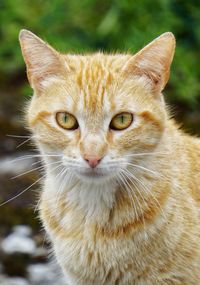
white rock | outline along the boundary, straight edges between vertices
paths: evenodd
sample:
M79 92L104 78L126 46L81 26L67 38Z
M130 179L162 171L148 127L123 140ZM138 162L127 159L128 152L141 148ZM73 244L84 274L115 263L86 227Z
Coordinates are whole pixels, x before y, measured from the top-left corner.
M1 282L0 284L3 285L29 285L31 284L27 282L24 278L17 277L15 278L4 278Z
M51 264L44 264L40 263L40 264L29 265L27 269L28 274L31 284L38 285L53 285L57 284L60 285L64 285L67 283L64 283L61 279L60 275L57 269Z
M28 236L31 232L32 231L28 228L30 227L22 226L18 226L14 228L14 232L9 235L5 238L3 240L1 246L2 251L7 254L18 253L23 253L33 255L36 249L36 244L34 240Z
M48 256L49 251L44 247L38 247L34 253L33 257L37 258L42 257Z
M39 284L45 281L50 281L55 279L55 274L52 270L48 264L44 264L40 263L42 264L36 264L28 266L28 272L30 281L34 283Z
M18 235L25 236L30 236L32 234L32 230L29 226L25 225L18 225L13 228L13 232L17 233Z

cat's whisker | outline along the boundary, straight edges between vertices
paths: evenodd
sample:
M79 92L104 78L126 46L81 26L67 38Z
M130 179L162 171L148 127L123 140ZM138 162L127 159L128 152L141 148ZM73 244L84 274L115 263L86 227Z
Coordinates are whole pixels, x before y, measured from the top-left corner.
M63 183L62 188L62 193L64 189L64 188L66 185L67 182L67 185L71 185L72 180L73 182L73 177L74 177L72 172L69 172L69 171L64 174L66 174L68 175L64 175ZM73 187L71 188L70 186L71 190ZM76 182L75 183L76 185Z
M12 135L8 134L5 136L9 137L18 138L22 138L22 139L26 138L30 138L34 136L31 135L27 136L29 135L25 136L21 135Z
M32 163L31 166L38 165L36 164L41 164L42 162L42 160L38 160L38 161Z
M32 140L32 136L31 138L29 138L24 141L16 146L16 149L20 148L21 146L25 144L31 140Z
M59 183L60 185L58 190L56 194L55 205L57 205L60 197L59 197L61 194L63 190L65 179L64 180L65 176L66 172L67 174L68 168L63 168L63 169L60 173L58 177L55 178L57 179L59 178L60 180L63 176L63 179L61 183Z
M145 205L146 208L147 206L147 204L145 200L144 199L144 198L140 192L137 185L130 177L129 173L127 172L123 169L122 171L126 177L130 182L131 183L133 184L134 188L137 192L140 197ZM130 184L129 183L130 187L130 191L131 195L133 193L137 201L138 205L140 209L141 214L144 227L145 230L146 226L144 216L144 210L141 205L140 201L138 199L137 195L135 195L135 194L132 190L132 188Z
M127 169L122 169L122 172L127 175L127 179L129 179L132 184L133 182L133 184L135 188L142 200L146 207L148 206L147 200L146 202L143 196L138 187L138 185L134 182L138 182L138 179L135 179L135 181L132 179L134 175L132 175L132 173Z
M169 222L167 217L165 213L163 208L156 197L155 196L153 192L147 187L146 186L143 182L144 181L139 180L131 171L130 173L127 169L125 170L129 172L129 176L133 179L130 180L134 180L138 182L142 188L142 189L147 197L149 197L149 194L152 199L153 199L154 203L154 207L160 212L164 219L167 226L167 230L169 234L170 233L169 230ZM140 193L140 191L138 188L138 193Z
M145 200L144 199L142 195L138 189L138 187L136 183L131 179L129 173L127 172L128 171L123 169L121 170L122 172L130 182L129 184L130 186L130 190L134 189L132 188L130 183L132 183L134 187L138 193L138 194L142 200L145 205L147 205ZM142 208L141 210L141 205L138 199L137 202L138 200L138 204L140 208L141 213L143 213ZM135 195L136 199L137 199L137 195Z
M30 173L38 170L44 169L44 166L39 166L39 167L31 169L27 171L14 176L9 179L15 179Z
M32 134L30 135L25 136L21 135L9 135L9 134L5 136L19 139L25 139L25 140L16 146L16 149L20 148L21 146L30 141L34 138L38 137L37 136Z
M131 166L135 168L137 168L145 171L155 175L155 176L159 176L160 174L159 173L149 169L143 166L135 164L128 162L123 162L122 165Z
M17 198L27 191L33 186L37 183L42 180L43 177L40 177L40 178L30 185L30 186L23 190L19 193L13 197L0 204L0 207L3 206Z
M22 160L34 158L53 157L62 157L62 155L50 154L30 154L28 155L23 156L19 157L18 157L10 161L12 164L12 162L16 162Z
M42 196L40 196L37 200L37 202L34 208L34 213L38 212L39 210L39 206L42 200ZM46 176L46 175L45 173L42 177L44 180Z
M43 176L38 179L33 183L25 189L21 191L21 192L17 194L13 197L12 197L0 204L0 207L5 205L10 202L22 195L22 194L26 192L33 186L43 179L45 176L44 174ZM58 167L57 165L56 168L54 170Z
M147 188L145 184L140 180L131 172L126 169L126 171L128 171L130 176L131 176L133 180L138 181L136 182L140 183L141 186L144 191L151 196L156 203L157 204L153 206L156 206L158 210L162 212L163 216L167 222L167 217L166 217L164 212L159 202L153 193L149 188Z
M130 163L128 165L125 163L121 163L123 164L134 170L138 169L136 168L143 170L148 171L146 172L150 171L148 172L154 175L152 176L155 180L155 178L158 179L163 179L165 181L170 181L170 178L169 178L161 173L159 173L155 171L154 171L142 166Z
M163 155L167 155L171 152L151 152L147 153L137 153L124 155L124 157L131 157L144 156L148 156L148 155L150 156L153 155L151 156L156 155L154 156L159 155L157 156Z
M62 161L58 161L61 163L58 165L56 165L56 167L50 170L49 173L50 174L51 174L57 169L60 167L63 167ZM41 201L41 196L38 200L38 202L36 206L35 207L35 211L37 211L39 209L39 205ZM47 175L47 173L46 173L41 177L44 178L44 180Z
M120 172L119 178L120 176L122 177L122 181L124 185L125 188L130 195L130 196L134 210L136 219L137 221L139 217L138 214L134 199L135 197L136 196L132 196L130 192L130 186L126 179L126 178L122 172Z
M55 209L57 209L58 201L61 201L61 196L63 192L63 190L67 182L68 182L68 186L69 185L73 177L72 173L70 172L68 173L67 171L69 170L65 168L64 171L61 176L64 177L61 179L63 179L62 183L61 183L58 191L56 195ZM66 173L68 174L70 175L66 175ZM59 228L58 231L60 232ZM51 217L52 219L52 216Z
M38 170L45 169L45 166L50 166L51 165L56 164L61 162L59 161L55 161L57 162L52 162L48 164L47 163L44 167L44 165L31 169L23 173L21 173L15 176L11 177L11 179L15 179L21 177L22 176Z
M148 193L152 195L152 193L150 192L153 192L149 190L144 183L140 180L131 172L127 169L124 171L127 171L129 174L130 178L131 178L142 185L143 189L147 191ZM160 207L160 205L159 202L156 200L156 201ZM155 197L152 198L157 199Z
M59 196L58 198L59 195L58 194L60 190L60 186L56 194L55 199L55 205L56 205L53 212L52 213L52 214L49 218L49 222L51 222L52 217L53 219L53 213L54 215L56 214L55 211L57 211L57 206L59 199L58 200ZM65 172L65 168L62 167L62 168L58 174L56 175L55 180L56 181L62 177L62 176ZM51 197L50 202L52 202L52 198ZM60 182L59 183L60 185Z
M126 169L127 170L122 169L127 172L129 176L129 179L131 179L131 181L135 181L139 183L141 186L142 184L142 189L146 191L143 192L147 193L146 192L150 194L157 203L159 207L158 209L160 209L160 205L156 198L155 198L151 192L142 181L137 178L133 173ZM138 187L137 189L139 194L142 193ZM146 206L148 206L148 203L145 201Z

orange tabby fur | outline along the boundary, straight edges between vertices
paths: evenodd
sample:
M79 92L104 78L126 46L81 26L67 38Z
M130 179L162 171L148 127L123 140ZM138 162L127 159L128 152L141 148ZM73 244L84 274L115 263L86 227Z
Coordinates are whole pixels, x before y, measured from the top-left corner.
M71 285L199 285L200 276L200 141L183 133L169 117L161 92L168 81L170 65L174 54L175 41L172 33L165 33L147 46L134 56L121 54L111 55L100 53L85 56L77 55L61 55L29 31L24 30L19 34L22 50L27 66L29 81L34 90L34 95L30 103L27 115L28 124L34 135L36 143L44 157L47 173L41 197L40 210L41 218L53 244L56 256L66 276L66 281ZM94 178L89 180L76 173L86 166L81 159L86 154L90 154L102 159L102 168L108 168L112 176L98 181ZM108 129L110 120L117 114L124 111L134 113L133 124L125 130L116 132ZM74 131L67 131L57 126L54 117L57 111L71 112L78 120L80 128ZM61 174L59 167L52 167L59 159L48 154L59 154L64 159L76 160L76 170L67 169L74 174Z

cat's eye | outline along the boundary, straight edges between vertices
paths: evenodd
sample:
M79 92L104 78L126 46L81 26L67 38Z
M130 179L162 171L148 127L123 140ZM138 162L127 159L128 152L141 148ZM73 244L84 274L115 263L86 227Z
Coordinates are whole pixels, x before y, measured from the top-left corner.
M65 112L60 112L56 113L56 120L59 126L67 130L74 130L78 128L79 127L78 123L76 119L72 114Z
M133 116L132 114L127 112L122 112L124 113L117 114L116 117L115 115L111 121L110 125L110 129L117 130L123 130L129 127L131 124L133 120Z

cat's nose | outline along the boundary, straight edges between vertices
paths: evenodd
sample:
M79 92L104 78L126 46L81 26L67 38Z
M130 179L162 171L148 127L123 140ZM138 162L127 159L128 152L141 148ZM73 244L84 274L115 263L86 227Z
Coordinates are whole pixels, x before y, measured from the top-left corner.
M88 163L91 168L95 168L100 162L102 158L101 158L94 156L89 155L85 155L84 158L84 160Z

